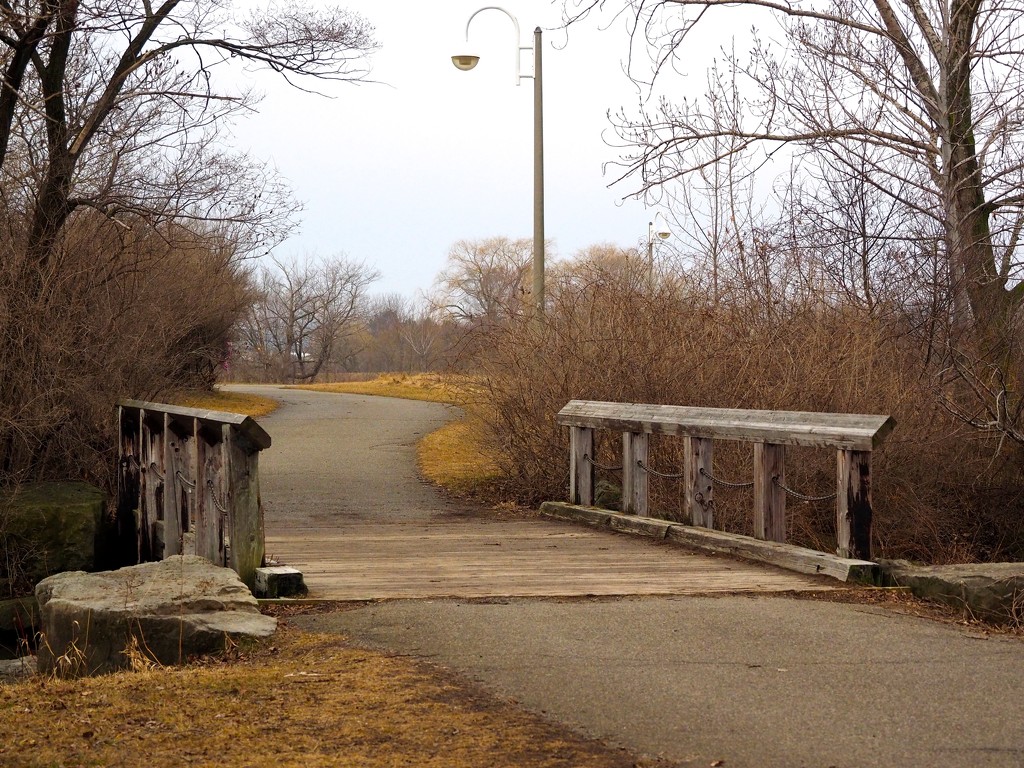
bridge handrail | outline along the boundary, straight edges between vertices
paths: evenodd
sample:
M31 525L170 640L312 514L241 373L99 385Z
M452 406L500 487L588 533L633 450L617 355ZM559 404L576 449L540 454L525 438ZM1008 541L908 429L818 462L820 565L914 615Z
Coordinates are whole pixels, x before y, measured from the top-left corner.
M837 456L836 507L838 554L843 557L871 560L871 452L882 444L897 424L891 416L880 415L732 409L572 400L556 416L557 423L570 427L570 503L592 505L595 484L594 429L621 431L623 436L622 487L623 511L647 516L649 474L657 474L646 465L650 434L685 437L684 512L690 524L713 529L713 440L721 439L754 443L754 525L756 538L785 542L785 499L792 491L785 486L785 445L835 448Z
M263 516L259 495L258 454L272 444L269 434L251 417L241 414L200 409L146 401L124 400L118 404L119 460L117 520L130 522L134 526L136 562L162 559L170 555L195 552L220 565L232 567L250 587L254 586L255 570L262 565L265 551Z

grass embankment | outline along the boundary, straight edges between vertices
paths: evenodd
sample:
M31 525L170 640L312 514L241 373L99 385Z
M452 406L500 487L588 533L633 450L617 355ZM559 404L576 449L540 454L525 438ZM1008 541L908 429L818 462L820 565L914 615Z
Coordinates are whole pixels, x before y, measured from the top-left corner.
M256 418L268 415L279 407L279 402L273 399L253 394L216 390L212 392L191 392L181 393L172 398L175 404L186 407L245 414Z
M30 768L46 766L147 766L161 768L184 765L285 768L293 766L478 766L546 768L566 766L622 767L634 765L623 753L572 735L514 707L478 693L462 683L451 683L411 660L348 647L342 637L302 633L285 627L274 638L233 657L179 669L153 669L75 680L41 678L10 685L0 684L0 765Z
M434 374L386 374L369 381L303 385L298 388L318 391L391 397L444 403L459 406L464 412L463 418L449 423L423 438L417 446L420 471L427 480L441 487L459 494L469 494L490 486L498 475L497 465L487 444L483 422L475 412L473 406L477 394L474 382L466 377L441 376Z

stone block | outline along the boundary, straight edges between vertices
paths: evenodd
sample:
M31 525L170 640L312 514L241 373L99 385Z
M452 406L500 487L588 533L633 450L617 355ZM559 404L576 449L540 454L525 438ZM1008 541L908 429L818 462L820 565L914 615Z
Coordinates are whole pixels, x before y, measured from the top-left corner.
M962 610L967 616L1004 624L1020 624L1024 619L1024 563L959 564L935 566L916 566L904 561L883 561L881 565L889 583L909 588L914 595L946 604Z
M131 667L134 659L140 658L166 665L181 664L196 656L224 651L229 644L244 638L269 637L276 629L276 619L261 614L255 598L232 570L216 566L198 556L173 556L164 560L101 573L66 572L48 578L36 585L42 630L38 651L39 672L72 676L104 673Z
M95 570L97 542L100 533L106 498L103 491L83 482L47 482L20 487L17 492L0 497L0 541L6 557L0 563L0 577L8 582L0 587L14 588L14 595L23 588L30 593L33 585L47 576L64 571Z
M308 591L304 583L303 574L295 568L286 566L258 567L255 572L255 597L263 599L272 599L289 597L307 594Z

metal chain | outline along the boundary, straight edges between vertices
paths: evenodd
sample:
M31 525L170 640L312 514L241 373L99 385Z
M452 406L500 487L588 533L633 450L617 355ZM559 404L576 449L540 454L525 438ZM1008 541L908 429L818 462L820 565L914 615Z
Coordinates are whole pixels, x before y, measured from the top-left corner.
M755 484L753 481L742 483L735 483L722 480L715 477L702 467L699 471L700 475L708 478L715 484L730 488L746 488L751 487Z
M227 514L228 512L226 506L221 503L217 493L215 491L213 479L207 480L207 485L210 490L210 495L217 510L222 514Z
M618 471L622 471L623 467L621 466L608 466L602 465L593 460L594 459L587 454L584 454L583 459L591 464L598 469L615 472Z
M186 486L188 492L194 491L196 487L196 483L188 479L184 476L179 469L176 473L176 477L182 484Z
M812 496L804 495L788 487L782 483L776 474L771 481L789 495L800 500L812 502L830 500L837 497L837 493L820 496Z
M680 479L685 477L685 473L663 473L646 466L642 460L637 460L637 466L644 470L644 471L657 477L668 479Z

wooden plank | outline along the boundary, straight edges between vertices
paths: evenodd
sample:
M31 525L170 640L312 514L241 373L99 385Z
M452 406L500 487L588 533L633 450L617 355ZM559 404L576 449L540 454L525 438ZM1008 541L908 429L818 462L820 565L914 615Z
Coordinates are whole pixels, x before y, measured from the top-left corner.
M878 579L878 566L873 562L852 558L845 558L784 543L757 540L746 536L662 521L667 527L665 538L669 541L700 549L773 565L802 574L826 576L842 581L873 583ZM588 522L591 517L591 510L553 502L545 502L541 507L542 514L569 521L576 514L582 522ZM622 531L628 531L626 522L637 519L619 513L607 512L609 519L607 527ZM718 572L724 580L728 580L719 565ZM616 518L622 518L619 524Z
M684 482L684 513L692 525L710 528L714 528L712 471L713 463L713 441L707 438L687 437L684 452L685 475Z
M755 443L754 448L754 530L755 538L777 542L786 542L785 519L786 495L782 487L785 480L785 446L775 444Z
M164 557L178 554L182 554L183 536L188 524L187 512L183 515L178 483L176 476L180 447L179 440L170 427L170 415L163 413L163 456L162 463L163 489Z
M879 446L896 425L891 416L875 415L728 409L572 400L556 416L558 423L569 426L609 429L614 431L677 435L816 447L828 446L850 450L870 451Z
M588 428L570 427L570 503L588 506L593 504L593 499L595 483L595 468L592 461L594 450L594 431Z
M194 492L196 515L196 553L221 566L225 565L222 548L223 535L220 526L220 518L213 497L213 489L220 471L220 452L215 446L211 446L205 435L201 432L199 419L194 419L195 456L194 461L196 486Z
M640 516L648 516L648 500L649 478L647 471L643 467L647 466L649 438L648 434L624 432L622 438L622 499L623 511Z
M241 580L251 589L255 587L255 570L263 565L265 549L263 514L259 492L258 464L259 454L255 447L248 444L244 435L240 435L229 425L223 425L222 438L227 446L227 477L230 529L229 566L238 573Z
M118 497L116 501L116 519L119 545L118 560L123 565L139 563L138 520L136 511L140 505L141 483L140 461L141 451L140 439L141 421L137 412L126 411L119 407L117 414L118 440Z
M837 451L837 554L841 557L871 559L872 506L870 474L871 468L871 453L866 451Z
M193 419L197 419L210 427L217 427L222 424L231 424L261 451L271 446L271 437L252 417L242 414L184 407L167 404L133 400L123 400L118 404L123 408L163 413L175 420L185 423Z
M646 540L591 528L570 528L559 522L474 520L415 525L358 521L328 523L320 529L293 530L285 524L268 534L268 548L302 572L314 596L342 600L439 597L641 595L823 589L835 588L823 580L739 560L703 554L687 548L654 546ZM664 521L585 508L575 508L616 518L625 530L667 529L675 526ZM558 546L544 546L547 539Z

